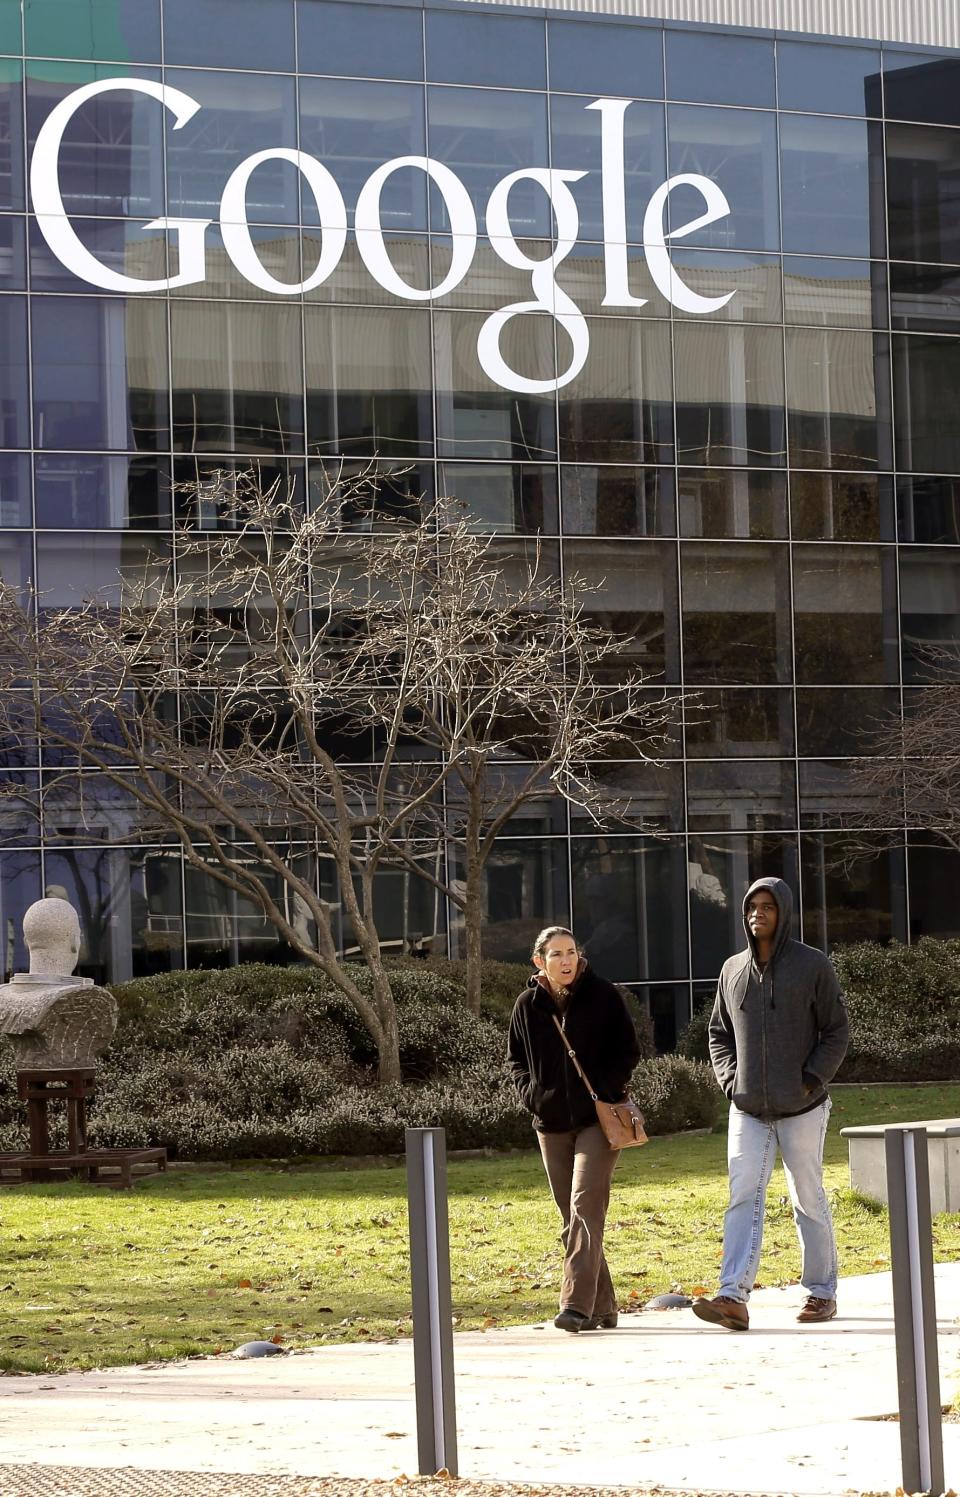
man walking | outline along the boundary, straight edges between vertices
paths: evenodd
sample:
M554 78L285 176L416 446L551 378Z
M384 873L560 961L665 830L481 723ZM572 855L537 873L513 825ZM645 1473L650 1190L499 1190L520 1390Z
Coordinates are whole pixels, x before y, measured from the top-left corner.
M743 899L743 919L749 947L724 963L709 1027L710 1057L717 1080L730 1104L728 1155L730 1196L724 1222L724 1241L720 1288L717 1297L696 1299L692 1309L700 1319L736 1331L749 1329L747 1302L755 1280L760 1257L766 1192L779 1146L793 1206L802 1259L801 1282L808 1296L796 1319L805 1324L828 1321L836 1317L837 1255L831 1216L822 1181L823 1148L831 1105L826 1089L845 1055L848 1038L847 1016L836 972L825 954L791 937L793 898L788 885L775 877L754 881Z

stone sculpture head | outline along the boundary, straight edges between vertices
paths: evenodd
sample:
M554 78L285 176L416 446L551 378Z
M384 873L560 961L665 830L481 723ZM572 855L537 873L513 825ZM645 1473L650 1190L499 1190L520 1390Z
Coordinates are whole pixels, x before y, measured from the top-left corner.
M74 907L62 898L44 898L33 903L27 910L23 919L23 930L30 957L29 973L65 977L73 973L79 956L81 937L79 918Z

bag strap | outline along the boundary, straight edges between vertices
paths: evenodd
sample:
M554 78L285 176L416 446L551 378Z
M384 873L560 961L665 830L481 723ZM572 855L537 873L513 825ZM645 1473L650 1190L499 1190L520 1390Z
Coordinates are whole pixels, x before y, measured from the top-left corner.
M563 1027L554 1013L553 1020L572 1061L591 1098L594 1102L598 1101L598 1095L591 1085L577 1058L574 1050L568 1040Z

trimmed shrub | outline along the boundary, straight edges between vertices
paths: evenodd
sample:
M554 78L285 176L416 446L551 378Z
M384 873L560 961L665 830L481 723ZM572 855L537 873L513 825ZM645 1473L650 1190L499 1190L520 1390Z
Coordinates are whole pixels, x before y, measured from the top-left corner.
M641 1061L634 1071L631 1083L631 1092L644 1114L649 1134L666 1134L697 1128L713 1129L725 1105L723 1097L709 1066L671 1053L652 1060Z
M713 1004L709 1003L697 1010L680 1036L677 1045L677 1053L685 1058L709 1064L709 1046L708 1027Z
M90 1145L104 1147L165 1146L173 1157L213 1160L401 1151L406 1126L444 1126L451 1149L532 1146L531 1119L522 1109L504 1065L506 1017L476 1016L465 1009L452 962L442 968L417 961L396 965L391 973L397 1004L403 1083L377 1088L374 1049L350 1005L318 970L251 964L226 970L166 974L117 986L120 1021L113 1045L100 1063L89 1122ZM670 1057L645 1061L638 1071L638 1093L652 1132L706 1125L707 1107L696 1068L677 1066ZM0 1053L0 1147L24 1148L27 1136L24 1108L16 1099L13 1057L6 1048ZM506 971L501 992L511 991L510 1010L528 972ZM53 1115L54 1146L63 1146L63 1119ZM649 1025L638 1025L646 1054L653 1050ZM357 965L357 984L369 992L369 973ZM638 1017L635 997L624 994Z
M960 1078L960 940L922 939L915 945L861 943L839 948L832 956L846 997L851 1029L850 1048L839 1075L842 1080L940 1080Z

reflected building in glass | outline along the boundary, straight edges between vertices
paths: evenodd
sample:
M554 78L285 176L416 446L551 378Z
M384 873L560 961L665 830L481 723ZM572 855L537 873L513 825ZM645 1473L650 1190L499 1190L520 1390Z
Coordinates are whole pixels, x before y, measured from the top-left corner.
M644 809L644 832L597 829L560 800L529 806L499 842L483 894L489 955L523 961L541 924L570 920L601 972L637 988L668 1047L741 939L740 895L757 874L782 874L799 891L803 938L815 944L960 935L960 856L903 826L848 847L850 760L869 751L869 724L887 710L923 711L923 646L960 637L960 37L946 7L941 32L906 43L882 35L882 7L805 2L810 33L732 28L658 19L644 0L628 15L465 3L385 4L353 0L30 0L0 6L0 562L9 580L33 578L54 606L113 589L172 554L179 525L216 532L222 517L204 494L205 474L255 463L309 497L375 460L391 506L439 493L458 495L476 526L510 550L539 534L558 570L603 583L592 605L600 622L629 633L652 686L693 692L665 762L611 765L610 787ZM106 981L174 967L290 958L271 926L163 843L136 845L121 792L87 784L36 800L55 764L4 759L4 773L24 777L24 808L6 805L0 865L3 971L20 965L19 916L44 889L64 891L80 910L87 942L79 970ZM384 938L457 954L458 923L432 892L398 876L383 886ZM876 37L817 35L817 20L846 10L878 14ZM375 743L337 745L362 759Z

